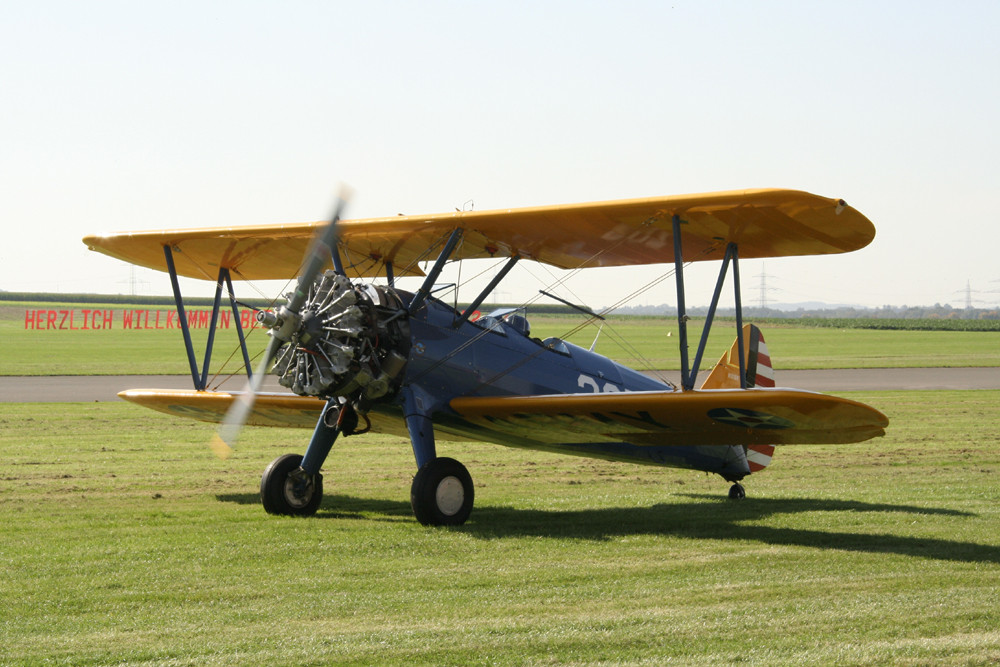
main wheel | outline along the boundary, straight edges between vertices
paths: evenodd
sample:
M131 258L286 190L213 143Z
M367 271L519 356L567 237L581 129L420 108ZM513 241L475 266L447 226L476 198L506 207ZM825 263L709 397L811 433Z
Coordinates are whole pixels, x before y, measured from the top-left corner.
M452 458L436 458L422 465L413 479L411 490L411 504L415 516L422 525L461 525L469 518L474 502L474 487L470 474L462 464Z
M292 454L279 456L266 468L262 476L260 490L261 501L266 511L271 514L308 516L316 512L322 499L322 474L310 475L299 471L303 456Z
M743 499L746 495L744 487L738 483L734 483L729 490L729 498L733 500Z

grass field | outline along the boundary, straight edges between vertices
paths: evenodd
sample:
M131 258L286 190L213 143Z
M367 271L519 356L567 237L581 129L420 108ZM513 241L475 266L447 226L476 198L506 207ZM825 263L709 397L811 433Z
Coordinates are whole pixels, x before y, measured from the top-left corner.
M455 530L422 528L411 516L407 498L413 466L408 443L386 438L350 438L338 443L325 469L326 501L315 518L268 517L256 501L259 474L272 457L304 448L306 431L249 429L235 457L220 463L207 450L212 426L175 420L122 403L43 405L1 403L0 552L0 665L640 664L822 664L983 665L1000 663L1000 447L1000 391L959 392L885 392L851 395L886 412L892 421L887 437L864 445L782 448L768 470L747 480L748 499L735 503L724 499L727 483L704 474L554 456L486 445L443 445L440 452L466 462L477 484L476 508L468 524Z
M5 342L5 360L0 366L0 375L184 374L190 372L180 329L121 329L121 305L108 306L116 311L116 328L101 330L25 330L25 310L32 304L7 304L0 307L0 334ZM976 331L900 331L804 327L792 325L764 325L764 332L776 369L843 368L1000 366L1000 333ZM632 367L677 370L679 366L677 321L666 318L612 318L602 333L595 350ZM235 329L218 330L212 362L212 374L241 374L242 366ZM564 337L579 327L583 318L566 316L532 315L532 335L541 338L552 336ZM719 322L713 327L702 368L710 367L736 338L732 322ZM589 349L598 329L588 325L567 338ZM252 354L261 352L267 343L263 331L255 330L247 340ZM208 330L196 329L191 332L200 365ZM693 358L703 323L694 320L689 324L690 350ZM46 304L38 307L73 309L73 304ZM160 308L165 317L172 308ZM142 306L143 310L156 311L154 307ZM101 308L90 303L87 308Z

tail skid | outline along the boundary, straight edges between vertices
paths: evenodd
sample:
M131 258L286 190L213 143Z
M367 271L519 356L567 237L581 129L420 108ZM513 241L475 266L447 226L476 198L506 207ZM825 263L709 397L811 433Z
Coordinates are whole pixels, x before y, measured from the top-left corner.
M744 357L746 365L745 383L741 382L739 340L735 341L729 351L722 355L718 363L703 383L700 389L723 389L765 387L775 387L774 371L765 341L759 328L751 324L743 326ZM761 471L770 464L774 453L774 445L748 445L744 447L750 473Z

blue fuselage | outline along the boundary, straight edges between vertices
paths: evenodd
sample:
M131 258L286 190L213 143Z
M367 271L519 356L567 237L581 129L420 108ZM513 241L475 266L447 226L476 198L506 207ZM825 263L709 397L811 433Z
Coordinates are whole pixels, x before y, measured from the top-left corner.
M474 322L465 321L456 327L457 312L437 301L430 300L410 320L412 346L404 384L421 386L427 392L441 397L442 406L456 396L538 395L595 392L672 390L672 386L642 374L593 352L558 339L539 340L500 319L486 316Z
M411 347L403 384L415 394L422 411L433 420L434 429L449 439L483 440L514 447L522 447L613 460L712 471L737 480L749 472L742 446L675 446L638 445L627 442L567 442L556 444L508 434L473 424L461 418L449 405L452 399L461 396L521 396L607 392L658 391L677 391L673 386L645 375L586 349L558 339L540 340L531 336L524 322L513 323L487 316L473 322L463 321L454 309L436 300L428 299L410 318ZM375 407L376 412L400 416L399 402Z

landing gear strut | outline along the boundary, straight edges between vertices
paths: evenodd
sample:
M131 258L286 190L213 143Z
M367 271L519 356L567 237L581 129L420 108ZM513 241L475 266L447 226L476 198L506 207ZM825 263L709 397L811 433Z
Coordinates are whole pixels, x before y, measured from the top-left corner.
M734 500L744 499L746 495L744 487L740 483L735 483L730 487L728 495L729 499Z

